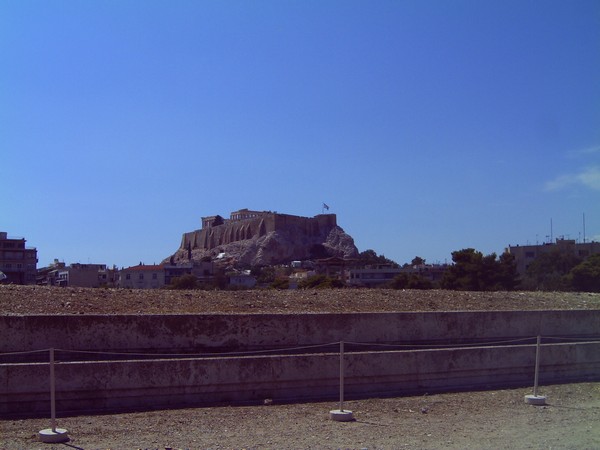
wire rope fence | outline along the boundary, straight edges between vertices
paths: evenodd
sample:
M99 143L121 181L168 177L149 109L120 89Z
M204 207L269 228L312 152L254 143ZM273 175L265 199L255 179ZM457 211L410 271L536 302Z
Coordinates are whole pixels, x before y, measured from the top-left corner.
M347 373L347 362L354 354L383 354L395 352L418 352L436 350L455 350L479 348L484 350L502 347L535 345L535 357L533 387L533 395L537 397L540 369L540 355L544 346L561 345L600 344L600 337L581 337L543 336L539 335L512 339L488 340L459 344L444 344L384 343L339 341L320 344L257 350L216 352L182 353L128 352L60 349L54 348L0 353L0 366L23 365L28 363L1 362L3 358L49 355L44 364L49 364L50 417L52 430L56 430L56 370L58 365L71 363L82 364L104 361L114 362L155 360L170 359L196 359L233 358L293 356L339 355L339 410L344 412L345 380ZM63 362L57 357L62 354L88 357L88 360L71 361L67 357Z

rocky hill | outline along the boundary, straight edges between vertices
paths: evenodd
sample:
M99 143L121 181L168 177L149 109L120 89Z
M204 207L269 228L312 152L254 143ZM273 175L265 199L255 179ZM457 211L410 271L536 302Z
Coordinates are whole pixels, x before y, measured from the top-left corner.
M203 228L183 235L180 248L164 261L178 264L199 261L205 259L226 259L242 265L271 265L287 263L291 261L324 258L334 256L350 258L356 257L358 253L353 238L337 225L336 215L332 214L323 214L310 218L267 212L253 212L246 210L240 210L244 213L241 219L224 219L218 215L203 219ZM232 217L240 217L240 211L231 214Z

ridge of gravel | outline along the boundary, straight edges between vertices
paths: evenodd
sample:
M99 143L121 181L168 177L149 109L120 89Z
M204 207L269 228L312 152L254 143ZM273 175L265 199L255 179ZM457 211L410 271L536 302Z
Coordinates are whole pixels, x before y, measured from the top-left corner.
M179 291L163 289L146 290L65 287L0 285L0 315L24 315L115 314L249 314L282 313L294 314L309 313L395 312L518 310L600 310L600 293L556 292L478 292L462 291L369 289L281 290L263 289L232 291Z

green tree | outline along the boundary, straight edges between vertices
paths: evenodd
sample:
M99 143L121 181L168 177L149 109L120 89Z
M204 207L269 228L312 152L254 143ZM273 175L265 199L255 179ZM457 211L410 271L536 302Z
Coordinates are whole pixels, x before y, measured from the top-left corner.
M581 262L581 259L571 253L563 252L558 249L540 254L529 266L526 271L527 277L526 285L528 288L547 291L565 291L571 288L569 277L566 276L571 270Z
M251 275L255 276L257 280L257 283L261 284L265 284L274 282L276 278L276 271L274 267L270 266L256 266L251 269Z
M412 274L400 273L386 286L392 289L419 289L423 290L428 289L432 289L433 285L430 280L418 274Z
M199 288L198 280L194 275L190 274L186 274L179 277L173 278L169 286L167 286L171 289L180 290L188 290L195 289Z
M445 289L477 291L508 290L514 289L518 282L517 274L514 259L511 255L503 254L498 261L495 253L485 256L480 252L472 248L468 248L458 251L452 252L452 257L454 264L448 268L441 282L441 287Z
M426 260L425 259L418 256L414 256L416 257L412 259L411 264L413 266L415 266L424 265Z
M454 263L445 273L441 283L442 288L454 290L479 290L479 274L482 263L483 255L479 252L472 248L452 252L452 259Z
M369 249L362 252L358 254L358 261L360 265L364 266L369 265L388 264L394 267L399 267L396 262L387 258L383 255L378 255L373 249Z
M510 291L515 289L520 283L520 281L516 266L515 256L506 251L499 257L498 266L498 273L497 278L499 287L504 290Z
M270 287L274 289L281 290L285 290L289 289L289 278L287 277L277 277L270 285Z
M393 278L393 280L388 283L387 286L388 287L392 289L407 289L408 283L408 274L404 273L400 273Z
M600 254L595 254L588 257L587 259L571 269L568 276L572 287L577 291L592 292L600 292Z
M344 287L344 283L340 280L336 279L333 279L321 274L308 277L307 279L301 280L298 284L299 289L313 289L340 288Z

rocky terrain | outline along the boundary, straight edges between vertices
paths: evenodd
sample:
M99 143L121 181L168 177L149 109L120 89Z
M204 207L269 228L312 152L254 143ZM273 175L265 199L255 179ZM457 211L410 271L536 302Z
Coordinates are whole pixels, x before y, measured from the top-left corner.
M266 290L231 291L184 291L162 290L98 289L89 288L0 285L0 307L3 315L52 314L190 314L213 313L249 314L264 313L289 313L293 314L325 312L343 313L348 312L440 311L507 310L600 309L600 293L512 292L469 292L434 290L427 291L409 290L363 289L304 290L288 291Z
M358 256L358 251L351 236L344 232L343 228L337 227L315 236L308 236L300 229L292 228L270 232L263 236L256 235L248 239L222 244L215 248L210 249L202 248L180 249L170 257L166 258L163 262L186 263L193 261L200 261L206 258L216 259L218 257L227 259L236 264L252 266L272 265L297 260L302 260L335 256L349 258Z

